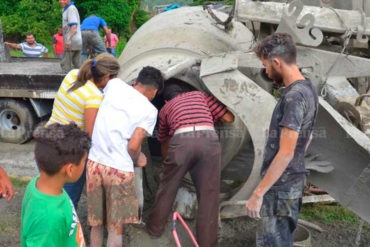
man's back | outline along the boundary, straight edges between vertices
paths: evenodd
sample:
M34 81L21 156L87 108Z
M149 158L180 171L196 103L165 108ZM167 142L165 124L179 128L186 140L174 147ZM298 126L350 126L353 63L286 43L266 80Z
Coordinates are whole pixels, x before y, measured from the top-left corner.
M167 102L165 106L161 110L159 115L160 125L158 140L162 141L173 134L176 129L192 126L208 126L213 127L215 122L217 122L227 111L226 107L219 102L216 98L199 91L192 91L179 95Z
M106 22L101 18L97 16L90 16L83 20L83 21L81 25L81 30L93 30L97 31L100 29L98 28L102 28L106 26L107 26Z
M119 79L111 79L108 83L104 90L104 98L95 121L94 129L92 137L92 147L89 154L89 159L104 165L109 166L122 171L133 172L133 163L132 159L128 153L127 148L128 141L137 127L145 129L148 134L152 134L157 118L157 110L150 102L147 98L135 89Z
M66 247L79 246L85 246L82 229L75 210L69 197L65 191L61 195L53 196L44 194L39 191L36 186L36 182L39 177L39 175L29 183L26 189L22 205L21 226L21 247L38 246L57 246L61 244Z

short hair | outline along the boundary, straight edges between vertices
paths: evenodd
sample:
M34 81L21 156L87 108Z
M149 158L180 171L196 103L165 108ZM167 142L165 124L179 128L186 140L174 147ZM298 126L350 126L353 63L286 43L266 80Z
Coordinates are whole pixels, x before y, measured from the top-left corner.
M138 82L144 85L153 86L159 91L160 91L163 89L164 85L164 80L161 71L155 68L150 66L146 66L140 71L138 76L136 80L136 82Z
M282 59L285 63L290 64L296 63L296 59L297 51L296 46L290 34L284 33L276 33L265 38L255 47L254 51L260 59L272 59L275 57Z
M70 163L78 165L85 154L89 151L91 144L91 140L87 132L79 129L76 124L72 123L67 125L62 125L57 123L46 127L42 126L39 127L34 131L33 136L36 142L35 149L35 158L39 169L51 176L59 172L63 166Z
M176 84L170 84L165 86L163 92L162 91L162 96L164 100L169 101L179 95L185 92L185 91L180 85Z
M28 31L25 35L25 37L33 35L31 36L35 37L33 33L29 32Z

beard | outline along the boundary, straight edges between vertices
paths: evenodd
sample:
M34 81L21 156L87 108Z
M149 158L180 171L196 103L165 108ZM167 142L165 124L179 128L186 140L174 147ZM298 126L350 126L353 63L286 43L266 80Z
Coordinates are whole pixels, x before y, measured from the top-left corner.
M274 86L276 87L280 87L284 85L282 76L272 65L271 70L270 80L271 78L273 81Z

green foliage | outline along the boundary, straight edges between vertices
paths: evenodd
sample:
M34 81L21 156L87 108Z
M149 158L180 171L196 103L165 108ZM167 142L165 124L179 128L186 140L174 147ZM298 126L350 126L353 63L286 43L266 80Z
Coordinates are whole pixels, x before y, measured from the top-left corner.
M136 27L138 28L144 24L145 22L149 20L149 17L148 17L150 13L147 12L143 10L139 10L135 12L134 19Z
M127 43L128 42L124 39L122 39L120 38L119 42L116 48L117 59L118 57L119 59L119 57L124 49L124 48Z
M304 205L301 212L300 217L305 220L316 220L324 222L333 222L337 221L352 222L357 222L359 219L355 214L345 208L340 206L341 205L333 204L328 205L324 204L306 204L308 205Z
M52 35L57 32L57 27L61 25L61 8L58 0L21 0L16 6L13 10L11 9L2 12L0 17L2 21L3 31L6 37L10 37L12 41L19 42L24 40L24 33L30 32L34 34L38 42L43 43L51 43ZM0 4L0 9L3 9L12 4L15 0L2 0Z
M52 40L52 35L56 33L58 28L62 23L62 9L58 0L0 0L0 18L2 22L4 35L7 41L18 43L24 41L24 33L31 32L35 34L36 41L45 45L51 44ZM112 29L114 33L116 33L127 38L131 35L129 30L130 22L132 18L132 14L137 10L140 2L139 0L79 0L75 2L80 14L81 21L90 14L95 14L103 18ZM141 16L140 21L144 21Z
M149 9L153 9L153 7L158 5L173 4L178 4L181 6L185 6L190 4L194 1L190 0L142 0L141 3L141 7L144 8L148 7Z
M17 9L19 5L20 1L18 0L2 0L0 3L0 16L3 16L11 14L15 12L16 12Z
M193 3L190 4L190 6L194 6L203 5L203 3L207 2L211 2L208 0L194 0ZM213 2L222 2L225 0L216 0L214 1L210 1ZM226 3L227 4L229 4L230 1Z
M103 5L101 0L86 0L84 1L80 1L80 3L76 5L80 13L81 21L85 18L89 16L90 14L94 14L101 17L106 21L108 26L112 28L113 32L118 33L123 33L127 35L129 32L129 26L131 18L131 14L138 6L138 0L105 0Z

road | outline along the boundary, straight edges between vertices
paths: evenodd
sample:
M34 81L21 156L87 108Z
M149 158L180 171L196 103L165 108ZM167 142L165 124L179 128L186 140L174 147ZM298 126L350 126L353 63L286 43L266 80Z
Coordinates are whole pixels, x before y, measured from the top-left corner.
M4 143L0 142L0 165L5 169L7 173L11 175L29 177L33 177L38 174L38 170L35 163L33 149L34 151L34 142L32 141L25 144L14 144Z

